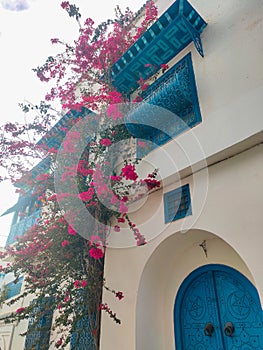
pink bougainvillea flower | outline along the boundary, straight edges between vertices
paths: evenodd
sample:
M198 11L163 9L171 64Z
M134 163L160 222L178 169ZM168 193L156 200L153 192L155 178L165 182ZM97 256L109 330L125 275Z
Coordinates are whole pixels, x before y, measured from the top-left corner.
M144 148L146 147L146 143L143 141L139 141L137 142L139 147Z
M69 225L68 228L68 234L71 235L75 236L76 234L76 232L73 227Z
M169 67L169 65L165 64L161 64L160 67L161 67L163 71L168 69Z
M95 259L99 259L103 257L104 255L104 253L102 249L93 247L93 248L90 249L89 253L90 257L94 258Z
M118 217L118 222L120 223L124 223L125 222L125 218L124 217L120 217L119 219Z
M60 42L61 41L57 38L52 38L51 41L52 44L55 44Z
M115 294L118 299L120 300L124 298L123 292L119 291L117 292L115 293L117 294Z
M19 314L23 313L26 309L23 307L19 308L16 310L17 315L18 314Z
M137 82L139 85L143 85L144 84L144 80L141 76Z
M54 194L47 198L48 201L52 201L57 199L57 198L56 194Z
M126 214L128 210L128 209L127 205L126 207L123 201L120 201L120 205L119 210L121 214Z
M38 181L43 181L47 180L50 176L49 174L41 174L35 179Z
M134 102L140 102L144 99L140 96L136 96L135 100L134 98L132 102L136 103Z
M150 190L156 187L160 187L161 184L160 181L153 179L146 179L141 182L147 183L146 184L147 186L149 190Z
M51 153L55 154L59 153L57 152L59 151L54 148L50 148L50 150L49 148L47 152L51 154Z
M96 246L101 246L102 244L101 237L97 235L92 235L90 239L91 244L96 244Z
M63 240L65 241L61 242L61 246L64 247L68 246L70 243L68 240Z
M122 174L126 179L127 180L135 180L139 177L138 176L135 171L135 166L131 164L127 164L126 166L122 168Z
M74 286L75 288L79 288L80 284L80 281L79 280L75 280L74 282Z
M108 99L110 104L117 104L123 102L123 98L121 93L117 91L109 91L108 94Z
M78 196L82 201L86 202L90 201L93 197L94 193L94 188L89 188L88 190L79 194Z
M114 120L121 119L123 118L123 114L120 110L119 106L115 104L110 104L107 109L107 116L112 118Z
M69 7L70 3L68 1L64 1L61 3L61 7L64 9L68 7Z
M81 287L83 287L83 288L87 286L87 281L83 280L81 282Z
M119 201L118 197L116 195L112 195L112 196L110 201L112 205L113 204L114 205L118 203Z
M66 295L63 301L66 303L66 302L70 301L70 297L67 295Z
M106 147L110 146L112 143L110 139L109 138L105 138L100 140L100 144Z
M61 346L63 342L62 338L60 338L55 344L55 345L57 348Z
M88 168L89 166L88 162L86 161L80 160L78 164L78 168L77 169L78 173L79 173L84 176L92 175L93 174L93 170Z
M110 179L113 181L119 181L123 178L120 176L112 176L114 175L110 176Z
M141 90L144 91L148 89L149 85L145 83L141 86Z
M120 226L116 225L114 227L114 231L116 232L120 232Z

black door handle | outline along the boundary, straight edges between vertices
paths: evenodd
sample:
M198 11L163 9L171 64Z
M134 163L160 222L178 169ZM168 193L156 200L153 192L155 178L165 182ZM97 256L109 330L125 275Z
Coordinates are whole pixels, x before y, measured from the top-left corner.
M231 337L233 335L234 331L234 326L231 322L227 322L225 325L224 330L225 335Z
M207 323L204 329L204 332L205 336L212 336L213 330L214 332L214 327L212 323L210 322L208 323Z

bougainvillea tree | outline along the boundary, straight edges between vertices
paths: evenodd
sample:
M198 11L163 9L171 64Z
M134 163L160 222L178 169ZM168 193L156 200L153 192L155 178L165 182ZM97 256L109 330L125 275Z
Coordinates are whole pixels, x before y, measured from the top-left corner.
M1 128L1 166L7 168L6 177L11 177L21 192L34 194L42 208L40 219L13 245L8 247L2 257L12 262L3 271L14 273L17 279L22 275L26 276L24 293L8 302L12 303L31 294L34 295L34 302L27 306L18 309L8 317L7 321L21 320L35 314L35 321L31 327L31 332L39 326L39 320L46 311L42 301L47 300L44 304L54 311L53 328L58 336L55 341L56 348L63 348L69 343L72 333L77 334L76 345L82 336L82 331L88 330L93 337L93 348L99 349L100 310L104 311L118 324L122 322L102 297L103 288L120 300L124 297L123 292L108 286L103 275L104 258L109 228L118 233L126 225L131 231L138 246L144 245L146 240L129 216L128 203L138 197L129 196L134 189L143 187L150 190L160 186L155 170L141 178L136 169L139 160L126 158L121 163L116 152L108 152L113 144L132 137L123 122L119 122L123 117L123 110L118 106L127 102L127 97L115 90L111 82L110 68L157 18L157 10L153 1L149 1L135 14L128 9L123 13L117 6L115 19L106 21L96 27L90 17L82 23L78 7L66 1L60 5L79 24L79 36L72 46L56 38L51 40L53 44L62 46L61 53L47 59L43 66L34 69L39 79L44 82L53 81L53 86L46 96L46 101L36 106L26 104L20 105L28 118L26 124L8 123ZM87 227L87 236L78 232L79 202L95 220ZM31 165L44 158L51 158L51 165L48 172L33 177L30 169ZM78 112L79 117L70 119L67 125L59 124L53 131L55 135L50 135L50 129L61 116L66 114L68 110ZM53 100L58 100L62 105L63 113L57 113L52 106ZM91 127L83 138L83 128L79 129L84 120ZM148 87L141 78L139 83L143 91ZM46 141L49 137L54 138L58 141L51 145ZM76 152L80 141L81 153ZM77 206L71 205L76 200Z

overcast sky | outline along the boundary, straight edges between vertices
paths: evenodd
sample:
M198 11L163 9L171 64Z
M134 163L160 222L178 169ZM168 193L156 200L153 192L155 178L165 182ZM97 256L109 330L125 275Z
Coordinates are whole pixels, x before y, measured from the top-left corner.
M19 121L23 120L23 114L17 104L26 100L36 105L43 98L47 90L47 86L39 81L36 77L32 69L42 64L48 56L55 54L56 46L51 44L50 39L55 38L65 39L65 41L72 41L77 36L78 28L76 21L68 16L66 12L60 7L62 1L56 0L0 0L0 85L1 97L0 120L1 124L10 121ZM69 2L76 4L79 8L83 18L91 17L97 24L114 16L114 6L119 5L123 10L128 6L134 11L138 10L143 4L143 0L77 0ZM17 198L11 185L5 182L0 185L0 214L15 203ZM0 218L0 246L4 246L5 238L8 234L12 215L8 215L5 217Z

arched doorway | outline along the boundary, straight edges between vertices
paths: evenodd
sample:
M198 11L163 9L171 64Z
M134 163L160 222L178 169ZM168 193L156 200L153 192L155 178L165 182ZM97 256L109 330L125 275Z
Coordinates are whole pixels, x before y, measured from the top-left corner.
M210 264L201 267L192 272L183 282L177 294L174 310L174 321L176 350L255 350L263 349L263 314L258 294L255 288L249 280L236 270L227 266Z

